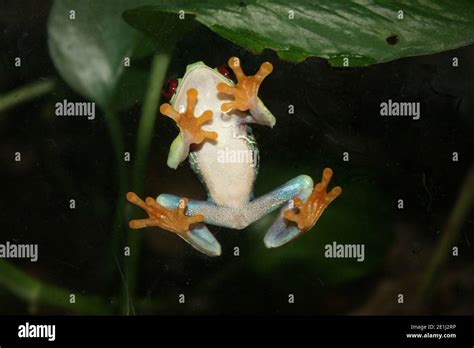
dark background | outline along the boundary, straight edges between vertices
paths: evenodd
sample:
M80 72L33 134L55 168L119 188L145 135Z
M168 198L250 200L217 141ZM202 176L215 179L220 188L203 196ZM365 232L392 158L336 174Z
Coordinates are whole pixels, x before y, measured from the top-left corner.
M251 75L265 59L274 64L274 72L262 85L260 97L277 118L276 128L252 127L259 145L261 164L256 186L256 197L301 174L307 174L318 180L324 167L334 168L333 184L343 187L343 195L332 204L314 230L288 245L275 250L265 250L262 239L273 217L268 217L241 232L210 226L223 248L223 255L217 259L204 256L170 233L155 229L127 232L144 234L138 284L137 313L184 314L248 313L269 314L285 313L300 314L474 314L473 215L464 223L458 241L459 257L449 257L446 268L436 280L435 296L428 302L416 301L416 294L472 161L474 99L472 93L474 45L433 55L402 59L365 68L332 68L322 59L312 58L296 65L280 61L272 51L266 51L260 56L251 54L202 27L178 44L168 74L170 79L182 76L186 65L201 60L212 67L224 64L231 55L240 56L245 73ZM81 118L56 118L53 104L64 99L80 102L84 99L60 81L53 93L0 114L0 170L2 189L0 204L0 242L39 243L39 262L13 261L18 267L45 282L68 288L85 295L98 295L113 302L122 285L119 268L108 252L117 197L114 156L103 116L97 108L94 122ZM53 77L61 81L48 54L46 24L49 8L48 3L2 1L0 13L0 95L33 81ZM152 197L164 192L200 199L206 199L204 188L186 163L175 171L166 167L167 151L177 132L170 120L158 116L146 181L146 193ZM0 287L0 314L49 313L74 313L62 309L28 305ZM365 244L367 261L324 259L324 245L333 241ZM378 105L388 100L421 102L421 119L415 122L409 118L381 118ZM120 115L125 132L126 150L133 151L140 104ZM13 66L15 56L22 56L21 70ZM186 305L177 304L180 292L186 295ZM22 152L22 162L13 162L16 151ZM288 293L295 294L295 304L287 304ZM400 197L406 203L403 211L396 208ZM396 302L400 292L406 297L403 306ZM77 208L70 211L68 201L76 199ZM459 67L452 68L452 57L459 57ZM453 150L459 153L459 162L451 161ZM240 247L240 257L232 256L235 245ZM342 154L348 151L350 162L342 162ZM288 115L289 104L295 106L295 115Z

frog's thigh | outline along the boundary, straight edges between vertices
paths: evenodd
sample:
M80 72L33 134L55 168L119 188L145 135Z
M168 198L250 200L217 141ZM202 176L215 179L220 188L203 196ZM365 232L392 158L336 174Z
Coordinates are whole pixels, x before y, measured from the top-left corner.
M303 201L306 201L310 195L313 189L313 182L310 176L304 175L300 175L274 191L262 197L257 202L261 200L267 204L268 199L271 198L275 201L274 206L268 210L273 210L277 207L282 206L282 207L278 216L264 237L264 242L267 248L273 248L278 247L290 241L300 235L301 231L293 224L288 224L286 220L283 216L283 211L289 209L290 203L293 198L298 197Z
M225 227L236 229L243 229L257 220L285 204L294 197L298 196L304 200L306 200L312 191L313 185L312 179L306 175L302 175L293 179L276 189L246 204L239 207L226 207L217 205L211 202L203 201L194 201L190 200L188 203L188 211L190 215L199 214L203 214L205 223ZM177 204L179 198L172 198L167 195L164 197L169 200L173 200L173 204Z
M236 229L243 229L264 216L285 204L291 199L299 195L306 200L312 190L313 182L309 176L305 175L301 175L293 179L276 189L242 206L233 208L229 207L218 206L208 202L197 202L195 206L196 212L205 216L205 222L216 225Z
M256 210L261 211L261 217L280 207L296 196L303 195L299 197L306 199L312 191L313 185L313 180L307 175L300 175L287 182L274 190L253 200L250 204L254 212Z
M200 214L204 215L204 222L207 223L214 224L211 218L211 216L215 215L214 210L220 208L211 202L188 199L187 209L185 214L189 216ZM170 208L177 208L179 202L183 197L178 196L170 194L162 194L157 197L156 201L161 205Z
M177 234L183 239L196 249L209 256L219 256L221 253L221 247L219 243L208 229L204 223L197 223L192 225L190 231L185 234ZM167 194L163 194L157 197L156 201L161 205L168 208L178 208L179 200L183 197ZM199 214L195 211L197 205L200 203L207 203L198 201L188 200L188 206L186 215L192 215Z
M240 209L220 206L208 201L201 201L188 199L188 203L186 215L193 215L200 214L204 215L204 222L207 224L236 229L241 229L246 227L249 223L248 217L250 209L246 206ZM161 194L157 199L158 203L167 207L177 207L179 201L182 197L168 194Z

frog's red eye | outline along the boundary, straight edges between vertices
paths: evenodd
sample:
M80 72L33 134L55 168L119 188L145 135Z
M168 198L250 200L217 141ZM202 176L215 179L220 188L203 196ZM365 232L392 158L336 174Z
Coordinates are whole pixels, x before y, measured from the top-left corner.
M163 89L162 92L163 97L168 100L172 98L178 86L178 81L175 79L171 79L173 80L169 80Z
M234 76L231 74L227 68L227 65L224 64L217 67L217 69L219 72L220 73L227 78L233 80L235 82Z

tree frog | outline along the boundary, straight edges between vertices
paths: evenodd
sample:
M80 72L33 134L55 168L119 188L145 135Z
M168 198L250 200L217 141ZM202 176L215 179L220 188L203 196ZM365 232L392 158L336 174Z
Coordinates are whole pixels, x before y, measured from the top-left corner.
M128 201L142 208L149 218L129 221L129 226L133 229L156 226L176 234L196 249L210 256L221 255L221 247L206 225L215 225L235 229L242 229L280 207L280 212L264 237L265 247L274 248L289 242L313 227L325 209L342 191L340 187L335 187L328 193L326 189L333 173L329 167L323 170L321 182L314 186L310 176L300 175L261 197L253 198L253 188L258 170L258 149L249 124L253 123L273 127L277 121L258 96L259 85L273 70L272 63L264 62L254 76L245 76L238 58L232 57L228 62L237 79L236 83L219 72L201 62L188 65L184 77L180 79L175 93L169 103L161 104L160 112L175 121L180 131L170 148L167 165L175 169L188 157L192 168L206 188L208 195L208 201L194 200L170 194L161 194L155 199L149 197L144 201L131 191L126 196Z

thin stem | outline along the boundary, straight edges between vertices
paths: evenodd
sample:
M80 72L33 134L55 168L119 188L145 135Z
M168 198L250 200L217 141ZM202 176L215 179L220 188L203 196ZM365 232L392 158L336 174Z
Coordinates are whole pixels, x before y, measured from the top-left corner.
M123 237L125 216L125 203L124 198L127 186L128 180L126 167L124 159L124 145L122 137L122 128L117 113L111 110L106 110L105 115L106 121L115 156L115 161L117 168L118 185L118 190L115 209L115 215L113 225L112 235L109 243L110 247L109 249L108 266L105 273L110 277L115 273L111 271L115 266L115 261L118 254L121 243Z
M161 52L157 53L153 58L148 85L145 97L138 129L137 136L134 165L132 176L132 186L134 191L139 195L143 195L146 172L146 166L156 118L157 115L161 89L167 72L172 52L172 48L163 48ZM133 299L135 295L137 276L137 271L141 242L140 233L129 230L127 241L127 246L130 247L130 256L125 258L125 287L122 293L122 310L124 314L128 314L133 313Z
M135 148L136 157L134 164L133 182L134 188L141 188L143 192L143 183L146 173L146 165L150 148L157 113L160 99L161 91L169 64L171 53L170 49L157 54L153 58L149 82L143 105L142 114L139 125L137 135L136 150Z
M98 296L87 296L79 294L75 294L74 291L47 284L40 281L20 270L5 260L0 260L0 286L2 286L17 296L33 305L41 305L61 308L71 312L82 314L97 315L112 314L112 308ZM75 303L70 303L70 297L73 293L75 297Z
M28 101L46 94L52 91L56 83L57 82L51 79L46 79L46 80L34 82L11 91L4 95L0 96L0 112L5 111L22 103Z
M437 246L419 291L418 298L418 302L426 302L430 299L434 292L433 286L447 261L449 255L454 244L458 238L462 226L465 222L472 206L474 201L474 167L471 167L463 184L458 198L446 224L443 234Z

